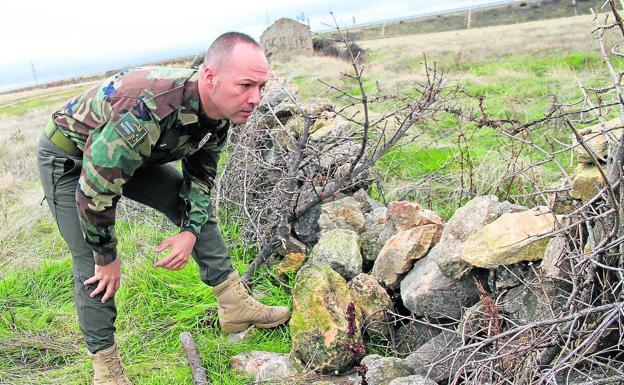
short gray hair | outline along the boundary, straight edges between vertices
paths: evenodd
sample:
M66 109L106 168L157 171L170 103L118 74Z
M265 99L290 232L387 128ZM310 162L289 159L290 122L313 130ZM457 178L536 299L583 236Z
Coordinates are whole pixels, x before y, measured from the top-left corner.
M252 45L260 49L261 48L257 41L248 35L240 32L228 32L218 36L205 53L203 64L205 66L212 66L219 68L228 57L235 45L239 43L244 43Z

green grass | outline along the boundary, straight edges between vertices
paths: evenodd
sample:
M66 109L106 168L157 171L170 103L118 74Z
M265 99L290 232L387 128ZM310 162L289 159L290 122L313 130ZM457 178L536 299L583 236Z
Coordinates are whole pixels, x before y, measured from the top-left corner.
M21 99L10 103L0 104L0 116L21 116L34 109L49 107L51 108L60 106L63 102L69 99L85 89L87 88L83 86L84 87L66 89L49 93L45 93L41 95L33 97Z
M145 224L124 222L118 226L123 275L122 286L116 297L118 309L117 332L116 337L130 377L138 384L191 384L190 371L178 338L183 330L193 334L213 384L240 384L247 381L229 367L230 357L243 351L258 350L285 352L290 351L290 336L287 326L271 330L257 330L250 341L239 343L228 343L227 335L220 331L217 321L217 302L209 287L199 280L197 264L191 262L181 272L153 268L154 253L148 251L162 240L165 235ZM0 351L0 377L13 378L13 384L45 383L86 384L90 381L90 363L86 361L86 353L78 327L72 297L73 288L71 260L66 258L59 261L51 260L38 267L8 273L0 283L0 338L5 346ZM290 295L265 277L254 285L254 289L265 293L261 301L267 304L290 305ZM232 243L230 249L235 267L242 271L253 255L247 245ZM225 227L226 236L235 233L236 229ZM50 250L51 256L61 250Z
M455 150L451 148L445 148L437 149L427 148L423 149L417 144L410 144L410 145L398 147L386 154L379 162L377 166L382 173L386 174L399 179L408 180L420 178L433 172L437 172L451 159L455 156Z

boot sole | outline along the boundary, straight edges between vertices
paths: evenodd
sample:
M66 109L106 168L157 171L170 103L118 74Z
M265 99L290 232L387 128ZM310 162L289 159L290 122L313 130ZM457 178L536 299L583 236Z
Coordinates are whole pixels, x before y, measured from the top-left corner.
M228 333L236 333L241 332L249 328L252 324L250 323L225 323L221 325L222 330ZM272 323L262 324L264 323L257 323L253 324L255 326L259 328L271 328L276 327L286 322L290 317L284 319L276 321Z

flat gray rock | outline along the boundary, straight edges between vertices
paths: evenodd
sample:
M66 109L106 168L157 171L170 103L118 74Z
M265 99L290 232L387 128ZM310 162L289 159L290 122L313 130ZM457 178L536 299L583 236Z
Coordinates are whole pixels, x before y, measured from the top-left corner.
M418 317L446 318L459 319L462 313L462 308L471 306L479 300L475 287L473 274L468 274L457 280L446 276L434 260L428 255L415 263L413 268L407 276L401 281L400 288L401 297L405 306Z

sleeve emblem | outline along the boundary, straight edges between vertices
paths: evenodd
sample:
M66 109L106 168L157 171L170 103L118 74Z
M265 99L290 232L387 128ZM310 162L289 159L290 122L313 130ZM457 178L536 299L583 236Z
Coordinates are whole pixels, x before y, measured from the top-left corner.
M115 130L119 133L128 144L133 148L147 135L147 129L143 126L142 126L138 120L132 113L128 112L119 119L114 125Z

